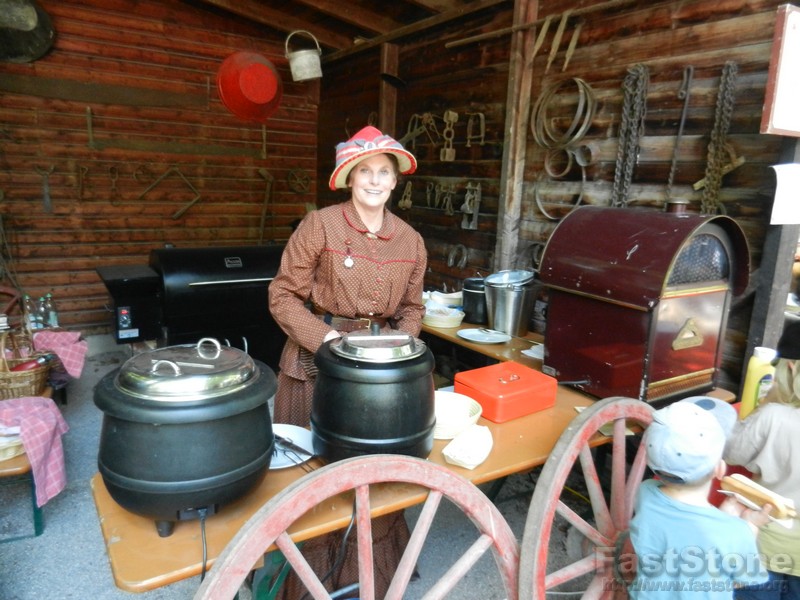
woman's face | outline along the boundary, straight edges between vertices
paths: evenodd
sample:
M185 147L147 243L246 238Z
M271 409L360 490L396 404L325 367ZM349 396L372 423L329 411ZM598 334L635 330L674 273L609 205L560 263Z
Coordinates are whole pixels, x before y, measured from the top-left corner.
M389 199L391 194L397 183L396 167L394 161L386 154L376 154L361 161L350 171L348 184L351 189L352 197L355 203L365 208L382 208Z

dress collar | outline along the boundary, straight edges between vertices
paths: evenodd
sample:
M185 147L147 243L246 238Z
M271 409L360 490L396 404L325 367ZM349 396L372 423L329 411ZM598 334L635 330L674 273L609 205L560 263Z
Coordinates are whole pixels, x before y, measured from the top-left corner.
M352 200L342 203L342 213L345 220L350 227L363 234L368 235L375 235L377 238L387 240L392 238L395 232L395 216L384 207L383 221L381 229L373 234L370 233L368 228L364 224L356 209Z

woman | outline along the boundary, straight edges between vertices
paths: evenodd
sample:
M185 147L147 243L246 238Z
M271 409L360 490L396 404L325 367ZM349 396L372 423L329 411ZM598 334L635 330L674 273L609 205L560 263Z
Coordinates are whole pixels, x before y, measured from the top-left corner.
M281 358L274 409L274 422L309 426L316 370L313 355L322 344L347 332L369 327L371 322L378 322L383 330L393 328L418 337L424 312L422 296L427 257L423 239L414 229L385 208L397 183L398 174L410 174L416 170L416 159L395 140L373 127L366 127L336 147L336 164L329 183L330 189L350 189L350 200L309 213L291 236L283 253L279 271L269 288L269 307L274 318L288 336ZM376 566L376 596L383 597L408 539L403 512L373 520L374 551ZM302 552L321 578L332 570L340 555L342 534L336 533L307 541ZM348 543L345 562L325 585L335 591L358 580L356 545ZM305 588L291 576L284 587L283 598L292 599L304 596Z
M796 506L800 508L800 470L795 464L800 456L800 357L800 321L794 321L786 326L777 347L778 359L773 386L764 401L749 415L735 426L726 448L725 459L729 464L742 465L751 472L755 481L775 492L793 500ZM773 522L762 528L758 537L759 550L766 558L770 581L762 585L743 588L735 592L735 600L786 600L800 598L800 521L793 519L791 529Z

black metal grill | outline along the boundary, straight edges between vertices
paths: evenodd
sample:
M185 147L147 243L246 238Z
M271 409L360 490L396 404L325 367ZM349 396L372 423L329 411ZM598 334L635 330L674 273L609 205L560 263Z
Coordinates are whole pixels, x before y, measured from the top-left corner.
M277 371L280 356L286 337L272 317L268 307L268 286L278 271L283 245L193 248L165 248L151 251L148 265L110 266L97 269L112 297L114 306L114 335L118 343L156 340L159 346L193 343L204 337L214 337L222 343L238 348Z
M151 251L149 265L161 277L162 317L163 342L167 345L191 343L205 337L215 337L223 343L242 350L276 370L286 336L273 319L268 308L267 289L279 268L283 245L244 247L178 248L167 248Z

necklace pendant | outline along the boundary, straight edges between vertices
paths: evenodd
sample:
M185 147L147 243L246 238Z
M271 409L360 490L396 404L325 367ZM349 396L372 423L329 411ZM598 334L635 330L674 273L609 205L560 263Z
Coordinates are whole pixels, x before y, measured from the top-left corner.
M351 256L348 255L344 260L344 266L349 269L353 267L354 266L354 262Z

